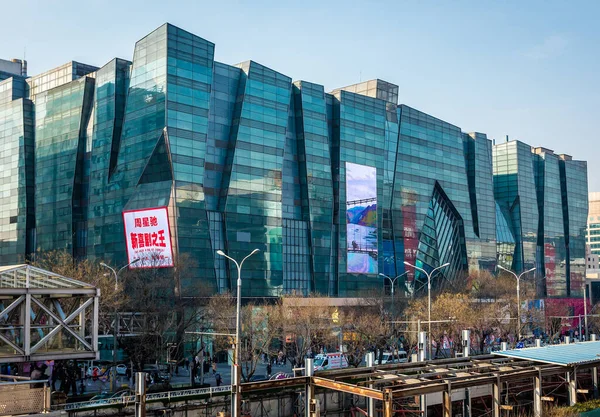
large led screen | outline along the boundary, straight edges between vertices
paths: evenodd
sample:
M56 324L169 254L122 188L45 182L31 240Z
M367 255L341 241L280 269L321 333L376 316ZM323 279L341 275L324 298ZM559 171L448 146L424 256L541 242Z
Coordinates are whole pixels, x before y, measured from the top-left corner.
M377 265L377 193L376 168L346 162L346 202L347 208L346 212L347 226L347 273L376 274L378 270Z

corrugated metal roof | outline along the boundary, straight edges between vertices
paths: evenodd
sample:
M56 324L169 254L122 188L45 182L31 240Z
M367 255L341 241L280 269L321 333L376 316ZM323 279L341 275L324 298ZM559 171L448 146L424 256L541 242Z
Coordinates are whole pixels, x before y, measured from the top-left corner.
M493 354L502 356L558 365L567 366L577 365L598 362L600 365L600 341L593 341L591 342L585 342L568 344L550 345L542 347L527 348L493 352Z
M93 285L60 275L26 264L18 264L14 265L0 266L0 294L4 288L13 289L32 288L45 289L94 289Z

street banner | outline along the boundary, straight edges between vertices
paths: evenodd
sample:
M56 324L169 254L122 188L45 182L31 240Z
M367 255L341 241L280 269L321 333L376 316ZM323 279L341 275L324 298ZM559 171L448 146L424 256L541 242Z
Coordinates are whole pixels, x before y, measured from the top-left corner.
M128 261L130 263L139 258L139 261L130 265L130 268L163 268L173 267L173 257L169 223L167 207L152 208L124 211L123 214Z

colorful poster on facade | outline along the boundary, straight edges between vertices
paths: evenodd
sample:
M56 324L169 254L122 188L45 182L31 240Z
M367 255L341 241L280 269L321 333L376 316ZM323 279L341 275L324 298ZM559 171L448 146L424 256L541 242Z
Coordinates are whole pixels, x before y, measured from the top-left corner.
M377 224L377 193L376 168L346 162L346 202L347 208L346 212L347 226L347 273L375 274L379 271L377 265L378 251Z
M130 263L140 258L140 261L133 263L129 268L160 268L173 267L173 257L171 241L167 207L154 208L125 211L123 213L128 260Z

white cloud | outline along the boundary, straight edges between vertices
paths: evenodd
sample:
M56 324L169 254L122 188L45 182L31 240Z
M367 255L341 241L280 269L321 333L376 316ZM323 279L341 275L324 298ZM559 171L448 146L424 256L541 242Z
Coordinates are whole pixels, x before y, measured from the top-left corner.
M540 43L531 47L523 52L523 55L528 58L535 60L543 60L556 57L562 54L566 49L568 42L567 38L561 35L556 34L548 36Z

